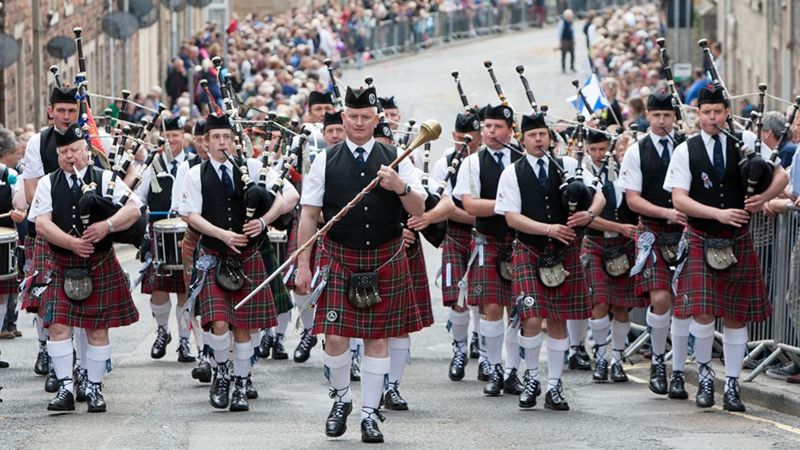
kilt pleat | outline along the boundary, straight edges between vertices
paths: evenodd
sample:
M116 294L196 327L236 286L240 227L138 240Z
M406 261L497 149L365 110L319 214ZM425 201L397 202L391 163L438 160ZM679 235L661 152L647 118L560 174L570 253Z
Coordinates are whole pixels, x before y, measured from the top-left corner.
M275 304L277 315L292 310L293 305L289 291L283 281L280 275L274 278L270 283L270 287ZM265 242L262 246L260 250L264 263L267 275L268 276L280 266L277 255L276 244L269 242Z
M47 242L41 235L37 235L33 241L28 243L25 248L26 264L24 276L28 277L35 273L36 275L29 282L25 291L21 293L21 308L30 313L36 313L44 306L44 302L43 298L32 295L31 291L31 287L44 282L48 271L51 251ZM30 241L29 236L26 240Z
M513 244L513 237L509 234L505 239L499 240L490 236L485 236L487 243L484 247L483 258L477 255L468 275L468 287L467 304L472 305L497 304L507 306L514 305L513 288L512 282L504 280L497 271L497 262L501 249L510 249ZM474 238L471 244L470 253L477 244Z
M424 327L428 327L434 323L434 319L431 302L431 297L425 261L421 242L418 235L417 241L406 249L408 261L409 271L411 279L412 295L421 315L421 319Z
M458 285L459 280L463 277L470 255L470 246L472 238L471 231L466 226L452 225L448 227L448 232L442 247L442 293L443 305L446 307L451 307L457 303L459 290Z
M610 277L604 269L603 256L603 249L624 245L628 257L632 266L635 260L635 245L633 240L621 236L613 238L593 237L585 236L582 246L582 257L585 264L584 268L592 305L605 304L612 306L633 308L649 306L649 299L645 297L636 297L635 292L635 279L627 274L616 277Z
M642 271L635 276L635 292L637 296L645 297L649 299L649 292L656 290L672 291L671 285L674 274L674 270L666 263L661 255L660 247L658 244L659 235L666 233L679 233L683 231L683 226L675 224L668 224L664 222L641 217L637 232L637 238L642 233L646 231L652 232L655 237L655 242L653 246L653 251L656 252L656 261L654 265L650 259Z

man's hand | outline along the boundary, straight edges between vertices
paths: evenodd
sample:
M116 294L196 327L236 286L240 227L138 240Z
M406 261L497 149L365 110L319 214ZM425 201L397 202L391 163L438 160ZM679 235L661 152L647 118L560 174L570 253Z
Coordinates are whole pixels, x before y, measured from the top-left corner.
M409 247L416 242L416 236L414 232L404 227L402 236L403 238L405 247L407 248Z
M26 215L26 211L21 211L16 209L12 209L10 212L10 217L13 221L15 223L20 223L24 220L25 220Z
M231 249L237 254L241 254L241 251L236 247L245 247L248 243L248 237L243 234L238 234L228 230L223 230L218 237L221 240Z
M767 199L761 194L756 194L746 198L744 204L745 210L749 212L754 213L761 211L763 206Z
M104 239L108 234L110 230L107 221L100 221L90 225L89 227L85 229L83 235L83 239L93 243L96 243Z
M70 248L74 254L82 258L89 258L94 252L94 247L91 241L84 238L71 237L71 242Z
M637 226L636 225L628 224L620 224L619 229L619 233L623 235L624 237L631 238L631 239L635 238L637 230Z
M414 216L409 218L407 222L407 226L412 230L416 231L420 231L426 228L430 225L430 221L427 214L423 214L422 216Z
M569 216L568 221L566 225L571 228L578 227L582 227L588 225L592 220L592 215L587 211L581 211L572 214Z
M720 211L719 217L717 219L721 224L733 226L738 228L745 224L749 223L750 217L747 211L740 209L724 209Z
M688 219L687 215L675 209L669 209L665 217L668 223L677 224L682 226L686 226Z
M259 235L266 230L264 226L263 227L264 222L260 219L255 219L248 221L244 224L243 229L243 233L249 237L253 238Z
M574 230L568 226L563 225L559 224L550 224L549 227L549 231L547 236L558 240L568 246L572 240L576 238L576 234Z
M296 293L301 295L305 295L309 294L310 290L311 278L311 273L309 268L297 268L295 272L295 289Z
M382 164L381 167L376 174L381 178L380 182L380 186L387 190L400 195L404 189L406 184L395 170Z

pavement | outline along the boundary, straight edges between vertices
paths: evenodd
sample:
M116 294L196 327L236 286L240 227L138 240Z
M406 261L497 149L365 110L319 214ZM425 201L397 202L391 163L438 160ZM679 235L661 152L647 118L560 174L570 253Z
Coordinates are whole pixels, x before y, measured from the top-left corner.
M348 433L333 441L324 437L323 428L331 403L322 373L321 346L316 346L308 363L266 360L257 362L252 375L261 397L251 402L251 412L241 413L214 410L208 403L208 387L190 379L191 364L176 363L175 340L163 360L151 360L148 352L156 334L145 295L134 295L142 319L134 325L111 331L113 370L107 377L104 390L110 412L88 416L82 403L74 414L49 414L45 408L52 395L43 391L44 378L33 375L36 341L30 315L22 314L18 323L25 337L0 342L3 356L13 367L0 371L0 448L118 449L137 448L343 448L360 443L358 414L351 415ZM410 405L410 412L386 412L387 421L380 426L392 448L508 448L513 447L580 448L800 448L800 417L758 406L758 393L744 392L748 413L727 413L718 408L700 410L690 401L674 401L652 395L646 387L647 365L641 362L629 369L630 383L595 385L588 372L565 371L564 382L571 412L556 412L542 409L543 397L535 410L519 411L516 396L483 397L481 383L475 380L477 361L470 360L464 382L450 382L446 376L452 348L445 326L447 316L437 287L431 286L436 324L412 336L412 361L403 378L401 390ZM524 111L524 94L513 67L524 64L540 103L549 103L554 115L573 115L564 99L573 93L570 82L577 75L559 73L553 28L509 34L465 45L440 48L370 66L360 72L346 71L344 81L358 84L367 75L374 77L380 95L396 95L407 118L440 120L449 134L455 112L462 110L449 72L460 70L470 102L483 104L496 100L482 61L491 57L511 103ZM119 252L125 270L133 273L139 268L130 249ZM427 246L428 268L432 281L439 265L437 251ZM291 353L299 339L299 331L291 329L285 345ZM354 402L359 405L360 391L354 384ZM440 141L433 146L440 153L446 145ZM751 386L763 382L761 376Z

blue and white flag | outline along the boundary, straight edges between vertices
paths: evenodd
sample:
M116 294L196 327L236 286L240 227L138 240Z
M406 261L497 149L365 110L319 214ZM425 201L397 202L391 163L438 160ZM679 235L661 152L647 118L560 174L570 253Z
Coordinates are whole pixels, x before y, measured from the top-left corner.
M592 74L585 82L582 91L587 103L591 106L592 111L597 111L610 106L611 104L604 94L599 80L596 74ZM591 114L581 98L576 94L566 100L571 103L573 107L583 115L588 118Z

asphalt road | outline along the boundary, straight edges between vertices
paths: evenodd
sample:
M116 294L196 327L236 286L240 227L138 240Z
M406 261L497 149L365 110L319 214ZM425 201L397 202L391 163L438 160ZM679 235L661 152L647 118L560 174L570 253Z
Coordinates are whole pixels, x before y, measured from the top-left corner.
M52 396L43 391L43 378L33 375L36 345L30 317L22 313L19 323L25 337L0 343L3 356L13 367L0 372L0 448L299 448L340 447L360 443L358 413L350 417L350 430L339 440L327 440L322 429L331 405L322 373L320 345L306 364L268 360L257 362L253 379L261 395L247 414L213 410L208 403L208 387L192 381L189 374L192 365L176 363L175 343L171 344L167 357L155 362L148 355L156 330L144 295L135 296L142 320L132 326L111 331L114 371L106 377L105 393L110 412L88 416L82 404L74 414L50 415L45 408ZM402 383L402 392L410 404L410 412L387 412L387 421L380 426L392 447L485 448L513 447L588 448L800 448L800 419L751 406L747 414L734 414L715 409L700 412L690 401L670 401L652 396L643 381L633 376L631 383L594 385L588 372L565 372L564 383L572 411L559 413L547 410L518 411L516 397L484 398L481 383L475 380L477 364L470 360L466 381L455 383L447 379L451 340L445 329L446 311L440 305L440 294L432 287L437 324L412 336L412 362ZM355 84L372 75L380 95L395 94L407 118L440 120L449 135L455 113L461 109L450 72L459 69L470 102L484 104L496 99L482 62L492 58L498 75L513 105L526 112L524 94L513 67L524 63L539 102L549 104L554 115L572 114L564 99L572 93L572 74L561 75L553 30L524 32L426 52L345 73L345 80ZM134 272L137 266L130 251L120 253L127 271ZM438 269L437 253L427 248L429 272ZM300 336L293 329L288 336L287 348L292 351ZM434 150L439 153L447 144L437 143ZM354 391L356 403L361 395L356 384Z

